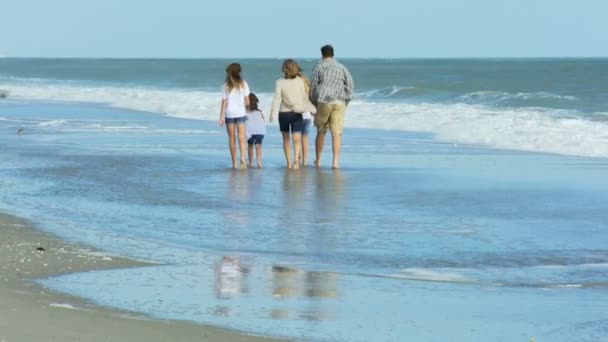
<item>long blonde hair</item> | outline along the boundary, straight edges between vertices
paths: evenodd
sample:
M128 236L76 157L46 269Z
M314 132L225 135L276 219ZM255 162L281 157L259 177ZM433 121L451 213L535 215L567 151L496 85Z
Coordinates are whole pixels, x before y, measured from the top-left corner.
M242 87L244 82L241 76L241 71L242 71L240 63L232 63L226 67L226 73L226 81L225 79L227 93L230 93L233 89Z
M303 81L305 86L306 93L309 94L311 89L311 85L310 82L306 76L303 72L301 68L296 76L300 77Z
M283 64L282 69L285 79L292 79L296 78L299 74L301 70L299 66L295 60L291 59L286 59Z
M306 93L310 95L311 86L310 82L306 76L303 72L303 71L299 66L298 69L297 77L301 78L304 84Z

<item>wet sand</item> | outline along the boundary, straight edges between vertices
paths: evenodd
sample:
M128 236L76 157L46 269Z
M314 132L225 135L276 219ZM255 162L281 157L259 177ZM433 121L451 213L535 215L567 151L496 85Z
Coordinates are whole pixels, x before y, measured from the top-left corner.
M212 327L173 321L149 319L133 313L119 311L97 306L74 297L49 291L35 284L32 280L60 274L91 271L106 269L145 266L145 263L108 255L89 248L67 243L47 234L34 229L28 222L12 216L0 214L0 342L75 341L277 341L273 339L253 336Z

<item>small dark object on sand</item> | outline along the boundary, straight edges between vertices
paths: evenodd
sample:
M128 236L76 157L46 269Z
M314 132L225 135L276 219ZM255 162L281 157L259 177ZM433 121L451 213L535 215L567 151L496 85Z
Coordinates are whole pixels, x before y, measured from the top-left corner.
M18 130L18 134L23 134L24 132L24 128L19 128Z
M39 251L45 251L47 250L43 247L37 247L36 250Z

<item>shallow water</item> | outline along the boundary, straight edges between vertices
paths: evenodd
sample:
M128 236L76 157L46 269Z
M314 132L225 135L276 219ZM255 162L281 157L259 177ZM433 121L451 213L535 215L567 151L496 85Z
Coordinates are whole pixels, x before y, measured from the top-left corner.
M443 143L424 133L348 129L344 137L343 170L305 168L299 171L283 170L278 131L273 125L264 143L265 169L230 171L224 132L216 124L85 105L6 102L0 105L2 157L0 207L39 223L41 227L70 240L84 242L113 253L159 262L162 266L133 270L84 273L43 280L45 286L75 294L97 303L166 318L204 322L254 333L323 341L477 340L526 341L533 336L539 341L595 341L608 336L607 298L608 282L608 164L607 160L510 151Z

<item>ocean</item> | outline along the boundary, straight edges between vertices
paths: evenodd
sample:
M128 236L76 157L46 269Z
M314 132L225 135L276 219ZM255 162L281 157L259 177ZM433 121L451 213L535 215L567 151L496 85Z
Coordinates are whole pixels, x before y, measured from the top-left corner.
M279 128L272 124L264 141L264 169L231 170L225 131L217 125L219 93L227 60L0 59L0 90L8 90L8 97L0 100L0 209L34 221L39 227L69 240L91 245L109 253L157 263L152 267L72 274L38 280L45 287L83 297L93 303L141 313L157 318L193 321L261 335L290 337L305 341L530 341L602 341L608 337L608 136L608 59L532 59L342 60L356 79L357 97L347 111L341 171L329 170L327 150L323 169L284 170ZM242 60L243 75L262 100L262 109L269 109L274 80L280 77L281 60ZM303 70L310 71L315 60L300 60Z
M351 127L431 132L441 141L489 146L499 148L608 158L608 98L606 88L608 81L608 59L499 59L367 60L353 59L344 61L355 78L358 98L350 109L347 125ZM14 97L51 101L70 101L103 103L122 108L160 113L178 117L209 120L215 120L218 115L218 92L225 76L224 70L229 60L79 59L5 59L0 59L0 89L9 90ZM275 80L281 76L279 60L242 60L243 74L254 92L262 94L263 107L268 109ZM304 59L299 62L304 70L310 72L316 60Z

